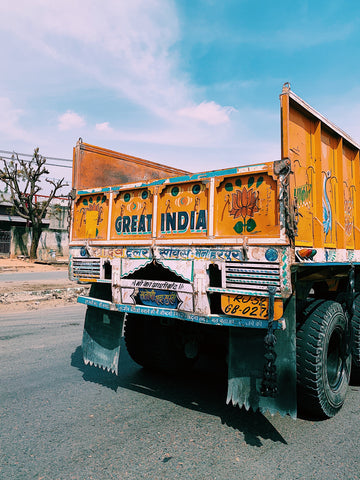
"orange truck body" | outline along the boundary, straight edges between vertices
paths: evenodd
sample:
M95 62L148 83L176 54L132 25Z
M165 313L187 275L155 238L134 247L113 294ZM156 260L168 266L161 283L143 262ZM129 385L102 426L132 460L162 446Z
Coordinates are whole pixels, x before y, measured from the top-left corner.
M90 310L104 311L103 325L114 322L112 315L123 314L174 319L179 326L193 324L207 328L227 329L229 364L228 403L296 416L296 325L301 301L326 284L326 300L355 288L360 249L360 176L359 145L296 95L286 83L280 96L281 114L281 158L261 163L200 173L191 173L79 142L74 149L73 182L73 202L70 235L70 277L78 282L93 283L93 295L79 298ZM277 335L277 370L276 387L264 392L262 332ZM117 355L108 363L89 350L89 328L84 327L85 361L117 371ZM151 278L150 264L156 264L158 268L155 278ZM112 320L105 320L107 311ZM246 360L238 353L245 352Z

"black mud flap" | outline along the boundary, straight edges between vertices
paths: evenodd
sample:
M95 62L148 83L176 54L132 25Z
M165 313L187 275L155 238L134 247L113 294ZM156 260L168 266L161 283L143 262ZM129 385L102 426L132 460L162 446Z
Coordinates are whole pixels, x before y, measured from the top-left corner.
M288 414L295 419L297 414L296 397L296 350L295 299L291 298L288 302L284 314L286 322L286 330L276 330L276 343L275 347L276 359L276 393L271 396L263 396L261 392L264 374L265 356L264 339L266 332L257 330L250 330L234 327L230 328L228 378L228 389L227 402L247 409L260 410L263 414L267 411L271 414L278 412L284 416Z
M86 313L82 344L83 358L86 365L88 364L101 367L116 374L118 373L118 366L120 351L120 345L122 333L124 314L116 312L112 312L89 306Z

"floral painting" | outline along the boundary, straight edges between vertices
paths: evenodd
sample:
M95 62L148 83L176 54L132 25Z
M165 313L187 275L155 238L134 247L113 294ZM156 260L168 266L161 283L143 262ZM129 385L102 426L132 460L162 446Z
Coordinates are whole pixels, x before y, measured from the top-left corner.
M256 223L254 219L254 214L260 211L259 206L259 191L255 190L252 186L255 182L254 177L249 177L247 186L235 190L235 192L231 194L231 205L229 208L229 214L235 218L233 219L241 219L235 224L234 229L239 235L245 231L251 233L256 227ZM263 177L259 177L256 183L256 187L259 187L263 181ZM237 186L242 187L239 178L236 183Z

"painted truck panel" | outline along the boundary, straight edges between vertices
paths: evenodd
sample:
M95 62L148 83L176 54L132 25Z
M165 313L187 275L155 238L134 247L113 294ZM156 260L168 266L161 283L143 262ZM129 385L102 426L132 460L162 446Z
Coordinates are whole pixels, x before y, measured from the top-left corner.
M359 215L360 195L359 186L360 176L359 145L345 133L312 108L285 86L281 95L282 133L282 158L288 157L291 161L292 174L290 179L291 191L298 216L296 246L320 249L316 259L325 261L329 258L340 261L354 257L353 251L360 248L360 220Z
M259 170L254 170L249 174L246 169L236 175L229 175L227 170L214 172L204 180L184 180L183 176L171 178L171 183L156 184L152 181L135 185L123 185L95 191L91 195L83 191L76 199L73 219L72 240L110 241L115 245L121 245L125 242L137 241L146 244L151 238L157 241L175 242L179 245L187 245L190 239L213 241L227 239L228 244L238 244L243 242L244 237L248 237L250 242L261 242L261 239L280 239L280 216L278 202L278 185L272 170L272 164L267 164Z

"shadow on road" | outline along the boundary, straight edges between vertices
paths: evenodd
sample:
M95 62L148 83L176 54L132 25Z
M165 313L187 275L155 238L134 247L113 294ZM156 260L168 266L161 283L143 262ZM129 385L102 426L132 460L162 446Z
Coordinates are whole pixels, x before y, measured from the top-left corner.
M360 366L358 367L353 365L351 373L351 380L350 385L353 386L360 386Z
M71 365L81 371L85 381L96 383L116 391L120 387L172 402L183 407L208 414L218 416L223 424L243 433L246 443L251 446L262 447L262 440L269 439L275 442L287 444L285 440L264 415L258 412L249 411L225 404L227 389L227 370L225 364L221 366L216 362L209 359L200 360L194 369L182 375L173 375L145 370L134 363L127 353L125 345L122 343L120 359L120 370L118 376L98 368L84 365L81 346L77 347L71 356Z

